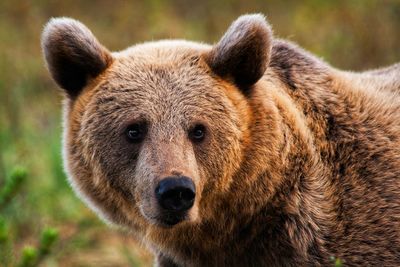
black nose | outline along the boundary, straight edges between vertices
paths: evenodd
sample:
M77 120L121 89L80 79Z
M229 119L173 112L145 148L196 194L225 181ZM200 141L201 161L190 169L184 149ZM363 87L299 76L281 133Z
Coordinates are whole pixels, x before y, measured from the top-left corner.
M195 196L195 186L191 179L184 177L168 177L161 180L155 190L156 197L160 206L166 210L170 211L181 212L186 211L192 207L194 202Z

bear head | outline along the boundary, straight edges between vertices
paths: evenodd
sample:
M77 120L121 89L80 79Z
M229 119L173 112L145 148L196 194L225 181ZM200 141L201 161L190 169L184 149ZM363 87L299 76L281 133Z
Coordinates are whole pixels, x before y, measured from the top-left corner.
M53 78L64 91L64 153L65 167L71 184L78 194L93 209L107 221L144 233L149 229L164 231L174 228L190 227L218 219L224 212L225 201L235 202L238 207L244 202L249 209L250 201L242 196L241 192L252 190L250 178L243 182L244 177L254 177L256 170L265 169L266 161L259 162L258 158L268 156L274 159L274 132L276 125L272 111L264 110L264 114L254 113L258 106L267 105L266 100L259 101L264 91L254 89L268 67L271 52L272 34L269 26L262 15L246 15L237 19L230 27L220 41L213 46L180 40L169 40L139 44L120 52L109 52L84 25L75 20L67 18L52 19L45 27L42 37L42 48L48 68ZM267 130L260 131L255 120L270 126ZM269 195L263 194L263 201Z

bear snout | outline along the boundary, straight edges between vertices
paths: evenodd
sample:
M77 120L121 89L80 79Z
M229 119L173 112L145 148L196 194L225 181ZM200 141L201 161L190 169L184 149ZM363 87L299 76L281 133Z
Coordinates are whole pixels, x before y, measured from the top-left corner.
M167 177L161 180L158 184L155 190L156 199L161 208L168 212L177 213L182 213L187 211L193 206L195 198L196 193L195 186L191 178L184 177Z

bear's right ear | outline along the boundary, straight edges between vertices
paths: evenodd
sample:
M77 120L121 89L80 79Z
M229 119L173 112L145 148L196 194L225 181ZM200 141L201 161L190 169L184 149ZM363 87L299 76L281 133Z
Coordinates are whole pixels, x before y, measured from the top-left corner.
M42 34L41 45L48 68L53 78L61 88L63 88L71 98L75 98L87 84L89 80L96 77L106 69L112 63L112 57L109 51L100 44L88 28L78 21L68 18L56 18L50 20L45 27Z
M258 81L264 73L269 63L271 51L272 37L272 32L263 15L260 14L244 15L235 20L225 34L206 56L205 58L212 71L223 78L227 78L231 80L239 87L244 90Z

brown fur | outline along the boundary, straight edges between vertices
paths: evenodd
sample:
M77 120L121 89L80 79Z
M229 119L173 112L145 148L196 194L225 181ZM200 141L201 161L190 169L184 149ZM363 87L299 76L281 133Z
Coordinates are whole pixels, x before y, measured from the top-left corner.
M70 19L52 20L45 29L42 41L49 69L56 81L66 90L64 150L65 163L70 181L80 196L106 220L128 229L154 252L159 266L326 266L332 264L330 256L339 257L348 266L373 265L400 266L400 66L362 73L351 73L337 70L293 44L273 38L269 27L260 14L238 18L219 43L213 47L184 41L163 41L138 45L121 52L111 54L99 44L84 26ZM196 200L186 219L173 227L161 226L159 222L164 215L157 205L154 195L154 186L167 175L184 175L192 178L196 186ZM141 144L129 144L124 137L124 129L133 122L148 123L148 134ZM79 67L81 58L86 57L86 67L78 70L81 87L66 86L63 78L74 77L74 67L65 74L63 66L57 63L60 57L70 65ZM191 143L186 132L197 123L205 124L208 134L202 144ZM79 52L69 55L67 50L58 51L67 46ZM73 38L59 40L67 31Z

